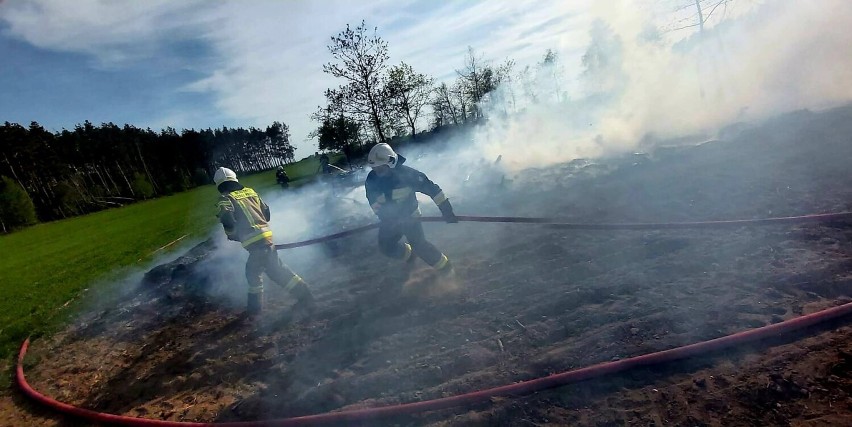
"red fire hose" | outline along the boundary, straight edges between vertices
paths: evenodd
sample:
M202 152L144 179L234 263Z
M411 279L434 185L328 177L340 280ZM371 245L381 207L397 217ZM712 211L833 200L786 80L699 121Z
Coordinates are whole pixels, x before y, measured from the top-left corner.
M27 383L23 368L23 362L29 343L29 339L24 341L19 352L16 370L16 381L23 393L32 399L56 411L90 421L117 425L174 427L201 426L249 427L254 426L295 426L353 422L429 411L486 402L492 397L522 395L640 367L669 362L764 339L804 328L852 314L852 302L843 305L778 323L702 342L612 362L608 362L499 387L439 399L380 407L336 412L274 420L218 423L203 423L155 420L101 413L60 402L35 390ZM556 221L546 221L542 218L519 218L493 217L494 221L490 221L485 217L458 217L463 221L496 222L520 222L563 225L577 229L609 229L681 228L708 227L710 223L719 226L734 226L761 225L779 223L829 221L852 218L852 212L794 217L735 221L717 221L706 223L644 224L574 224ZM307 241L276 246L279 249L302 246L341 237L376 227L371 225L333 235ZM444 221L440 218L423 218L424 221Z
M197 426L299 426L361 421L391 416L395 416L486 402L492 397L503 396L517 396L624 371L634 368L664 363L708 353L794 331L844 316L852 314L852 302L840 306L770 325L698 343L612 362L608 362L552 375L536 379L449 397L419 402L282 419L259 421L219 423L206 423L167 421L146 419L102 413L73 406L44 395L35 390L27 383L23 369L23 362L29 343L28 339L22 344L18 358L16 377L18 385L27 396L48 407L63 413L96 422L133 426L172 426L176 427Z

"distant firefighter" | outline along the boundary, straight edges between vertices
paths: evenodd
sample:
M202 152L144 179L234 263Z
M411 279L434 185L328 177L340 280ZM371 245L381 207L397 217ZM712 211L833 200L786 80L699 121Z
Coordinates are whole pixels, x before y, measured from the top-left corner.
M366 196L374 212L381 219L378 234L379 249L384 255L411 263L416 259L413 255L418 256L441 273L451 273L453 267L447 257L432 244L426 240L421 223L417 219L421 214L415 193L420 192L431 197L448 223L458 223L451 204L440 187L431 181L424 173L404 165L405 158L399 155L387 144L382 143L374 146L369 153L367 163L372 169L365 181ZM398 242L404 235L409 243Z
M319 158L319 165L317 173L321 173L324 175L331 173L330 161L329 156L324 152Z
M285 170L283 166L278 166L276 173L276 182L284 188L288 188L290 179Z
M279 259L273 243L273 236L268 224L271 217L269 207L253 189L244 186L238 182L235 172L227 168L221 167L214 173L214 181L220 193L218 204L218 217L229 240L239 241L249 253L245 271L248 284L247 306L246 313L254 316L262 311L263 301L263 285L262 276L264 272L276 283L281 286L297 299L299 306L309 310L313 309L314 303L312 293L301 277L294 273Z

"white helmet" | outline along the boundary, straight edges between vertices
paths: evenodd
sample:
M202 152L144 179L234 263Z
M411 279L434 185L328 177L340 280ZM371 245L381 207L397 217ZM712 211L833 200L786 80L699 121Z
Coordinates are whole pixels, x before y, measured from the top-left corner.
M216 170L213 178L214 182L217 186L221 184L226 181L238 182L237 177L234 171L227 168L221 167Z
M367 162L371 168L387 165L391 168L393 168L397 165L398 156L388 144L384 143L379 143L372 147L368 155Z

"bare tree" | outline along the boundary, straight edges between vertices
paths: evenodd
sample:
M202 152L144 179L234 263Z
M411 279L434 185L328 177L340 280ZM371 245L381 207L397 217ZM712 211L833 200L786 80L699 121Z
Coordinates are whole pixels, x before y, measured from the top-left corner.
M403 62L401 64L390 68L385 86L386 96L395 113L402 117L408 125L412 138L416 132L415 125L423 106L427 104L432 90L433 79L424 74L416 73L410 65Z
M527 102L536 103L538 102L538 90L537 88L536 77L529 65L527 65L519 72L517 78L520 82L523 95Z
M436 126L441 126L449 124L451 119L453 124L457 125L460 121L458 115L457 110L454 104L452 91L451 90L446 83L442 83L434 90L431 104L435 118L435 122Z
M717 88L724 84L718 77L720 65L714 57L714 53L724 55L724 47L718 32L715 32L716 52L707 50L705 29L711 21L717 24L725 20L729 12L733 12L735 7L748 7L756 2L752 0L693 0L678 0L673 7L668 3L663 6L666 13L671 17L671 21L655 31L660 34L698 27L699 52L697 63L699 70L706 69L713 75L713 81L709 82L699 81L699 89L702 99L705 95L705 86L708 84ZM649 32L645 37L653 36L653 32Z
M469 113L474 107L470 102L471 99L468 84L463 78L458 78L450 90L450 95L458 116L461 122L467 122L469 118L475 118L473 111Z
M485 95L492 91L496 88L495 75L494 70L486 63L481 55L477 55L474 49L469 46L467 54L465 58L465 65L464 69L456 71L460 78L460 83L459 87L463 89L469 101L472 116L475 119L482 117L482 113L479 104Z
M502 105L504 114L508 114L510 106L512 111L516 111L516 102L513 84L514 80L512 73L515 65L515 61L511 59L505 59L507 60L495 68L494 76L498 86L502 85L505 88L501 91L494 91L497 96L496 102Z
M668 32L697 27L702 37L704 35L705 25L715 14L720 11L724 18L728 5L734 0L682 0L676 4L674 9L671 9L671 13L678 17L671 27L663 31ZM688 11L694 8L694 13ZM719 9L720 5L723 8Z
M382 94L382 76L387 66L388 54L387 43L376 35L377 28L373 28L373 35L368 34L368 28L363 20L360 25L352 30L348 24L345 30L332 37L328 49L337 62L331 62L323 66L323 71L336 77L344 79L347 83L336 89L330 89L325 92L328 103L347 115L368 123L372 126L380 143L386 141L384 120L385 116Z
M590 30L590 44L581 59L583 70L581 77L585 82L589 91L593 94L601 95L618 93L625 86L626 74L623 69L623 49L620 37L613 31L611 27L601 20L595 20Z
M549 92L554 94L556 102L559 103L562 101L561 87L559 79L562 73L558 58L558 54L551 49L548 48L542 60L538 65L538 72L541 76L541 82Z

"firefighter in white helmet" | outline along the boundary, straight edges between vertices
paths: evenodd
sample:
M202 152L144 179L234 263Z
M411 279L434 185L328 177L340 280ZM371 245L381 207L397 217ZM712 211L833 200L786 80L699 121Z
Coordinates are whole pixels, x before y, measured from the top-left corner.
M424 173L404 165L405 158L395 153L388 144L382 143L373 146L368 155L367 163L372 169L366 179L365 185L367 198L373 210L380 220L378 235L379 250L386 256L413 263L416 255L441 273L452 273L452 265L446 256L432 244L426 240L421 223L416 219L421 215L415 193L420 192L431 197L448 223L458 222L453 210L452 206L440 187L431 181ZM404 235L408 243L399 242Z
M282 286L298 300L298 305L309 310L313 309L314 303L311 291L301 277L294 273L279 259L273 243L272 232L269 227L270 211L268 206L253 189L244 186L238 182L236 174L228 168L219 167L214 174L214 181L220 193L218 204L218 215L228 239L240 242L249 253L245 271L248 284L247 306L246 313L254 316L262 311L263 301L263 285L262 276L264 272L276 283Z

